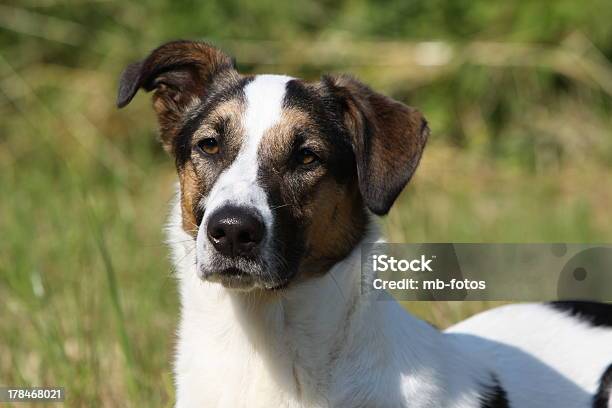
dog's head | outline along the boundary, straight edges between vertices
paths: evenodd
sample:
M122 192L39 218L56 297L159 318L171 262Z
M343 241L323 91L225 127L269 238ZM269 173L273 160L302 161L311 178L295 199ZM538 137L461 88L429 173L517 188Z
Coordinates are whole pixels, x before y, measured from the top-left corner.
M386 214L418 165L429 132L426 121L418 111L377 93L349 76L327 76L317 83L278 75L243 76L236 71L233 60L218 49L201 42L178 41L162 45L142 61L129 65L121 76L117 105L126 106L140 88L153 92L153 105L158 118L163 145L175 160L180 181L183 228L196 240L197 271L202 278L245 290L256 288L271 289L282 287L297 277L304 278L322 273L347 255L363 237L368 223L368 210L378 215Z

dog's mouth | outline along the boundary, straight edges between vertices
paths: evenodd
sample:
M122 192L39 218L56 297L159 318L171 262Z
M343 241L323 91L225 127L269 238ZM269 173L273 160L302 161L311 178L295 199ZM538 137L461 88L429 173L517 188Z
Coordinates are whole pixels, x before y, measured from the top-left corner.
M253 275L243 270L236 267L230 267L213 273L205 275L205 279L211 282L216 282L221 284L227 288L242 290L248 290L257 285L253 276Z
M279 277L273 278L271 274L268 279L262 279L260 273L245 270L238 267L230 267L218 269L214 272L204 272L199 276L204 280L211 282L222 284L225 288L243 291L249 291L255 289L262 289L268 291L273 291L283 289L289 285L291 279L283 279Z
M226 288L243 291L258 290L275 290L284 288L289 284L295 274L283 269L279 269L277 265L272 264L261 257L256 259L238 258L229 258L216 253L208 254L205 253L200 256L196 255L197 274L203 280L214 283L218 283L222 285Z

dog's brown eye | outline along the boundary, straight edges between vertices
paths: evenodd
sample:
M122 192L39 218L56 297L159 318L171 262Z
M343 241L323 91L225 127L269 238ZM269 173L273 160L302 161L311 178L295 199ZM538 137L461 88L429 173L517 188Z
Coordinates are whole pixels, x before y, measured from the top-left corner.
M307 165L313 163L318 160L318 156L311 150L306 148L302 149L298 152L298 163L303 165Z
M217 140L213 138L206 138L200 141L199 141L197 145L198 149L205 153L209 155L214 155L218 153L219 151L219 146Z

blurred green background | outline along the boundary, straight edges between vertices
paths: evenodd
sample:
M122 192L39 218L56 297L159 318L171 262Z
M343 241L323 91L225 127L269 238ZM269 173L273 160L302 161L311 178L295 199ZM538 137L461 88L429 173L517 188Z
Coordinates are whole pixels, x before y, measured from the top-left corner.
M428 117L433 133L418 173L390 215L383 222L391 242L612 242L612 118L612 4L607 0L577 2L573 0L494 2L486 0L434 1L361 0L292 2L222 0L198 2L156 0L141 4L110 0L25 0L0 3L0 385L65 385L69 407L171 406L173 402L171 360L178 309L175 285L161 231L173 191L174 167L156 140L156 125L148 96L141 95L126 109L118 112L114 105L118 74L126 64L140 58L163 41L180 38L210 40L236 57L242 72L285 73L314 80L324 72L350 72L377 89L420 108ZM492 305L480 303L418 303L406 307L442 327Z

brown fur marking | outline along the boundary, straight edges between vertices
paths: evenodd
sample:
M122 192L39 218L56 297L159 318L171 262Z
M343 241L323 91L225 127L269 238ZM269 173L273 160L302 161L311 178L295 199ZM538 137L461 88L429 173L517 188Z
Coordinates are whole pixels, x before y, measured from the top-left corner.
M284 202L288 204L292 215L305 227L306 251L300 269L300 277L305 277L319 274L346 256L363 235L367 221L359 191L356 177L349 184L340 185L326 170L324 165L312 170L298 178L288 175L292 169L285 169L297 132L307 133L307 137L303 144L315 151L324 162L331 157L331 146L324 136L318 133L311 117L305 112L298 109L283 109L279 123L272 127L263 138L260 149L261 161L278 175L278 181Z
M192 157L183 167L177 169L181 185L181 199L183 222L184 229L195 237L197 235L198 215L201 211L200 204L210 191L219 174L233 162L241 147L244 136L241 119L245 109L244 102L238 98L233 98L217 105L209 114L206 121L195 131L192 140L192 146L202 139L209 137L217 138L220 148L219 154L215 155L214 159L201 157L201 153L193 152ZM223 124L223 135L218 134L218 127Z

